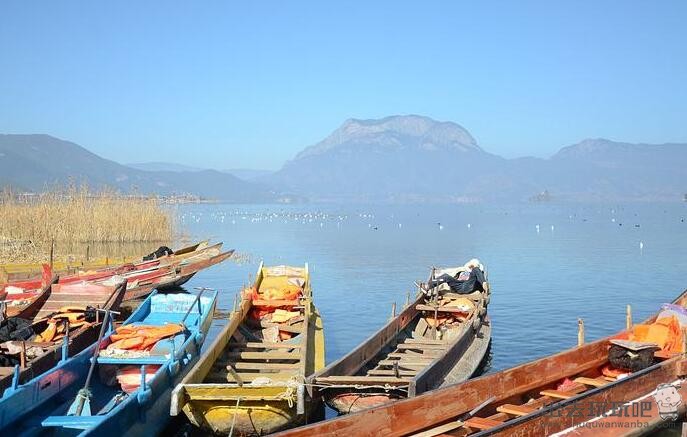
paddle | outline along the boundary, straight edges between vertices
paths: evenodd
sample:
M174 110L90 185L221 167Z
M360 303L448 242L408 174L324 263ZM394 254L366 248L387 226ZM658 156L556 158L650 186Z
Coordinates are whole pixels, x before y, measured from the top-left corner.
M110 314L110 310L106 310L103 320L90 367L84 387L80 389L74 401L70 407L67 415L71 415L80 416L84 413L89 416L91 415L90 404L91 393L90 393L89 388L91 380L100 350L100 345L104 336Z

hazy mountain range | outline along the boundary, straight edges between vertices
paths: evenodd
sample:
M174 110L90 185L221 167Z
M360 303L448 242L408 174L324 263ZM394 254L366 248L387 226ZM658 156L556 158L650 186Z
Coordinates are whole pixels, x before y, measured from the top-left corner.
M86 182L92 188L112 187L124 192L155 193L165 195L193 194L209 198L235 202L269 202L277 200L278 196L265 185L247 182L229 174L212 170L180 171L144 171L122 165L95 155L77 144L45 135L0 135L0 186L10 186L14 189L34 192L43 190L47 187L64 185L71 182L80 183Z
M175 194L189 193L230 202L267 202L301 199L341 202L442 202L526 200L546 190L554 200L680 200L687 190L685 171L687 164L687 144L667 144L657 145L621 143L603 139L591 139L563 148L549 159L531 158L506 159L483 150L467 130L456 123L436 121L426 117L411 115L389 117L377 120L349 120L322 141L303 150L276 172L260 170L209 170L171 163L155 162L124 165L104 159L73 143L45 135L0 135L0 186L10 185L20 190L39 191L51 184L72 180L85 181L94 187L109 186L125 191L135 190L146 193Z

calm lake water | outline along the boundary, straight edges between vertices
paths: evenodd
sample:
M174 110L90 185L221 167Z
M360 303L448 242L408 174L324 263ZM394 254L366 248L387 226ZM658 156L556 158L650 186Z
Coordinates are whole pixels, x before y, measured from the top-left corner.
M221 241L248 260L242 264L228 262L203 272L189 282L186 287L205 286L220 289L219 309L230 310L236 293L254 274L261 259L270 264L310 265L315 301L324 319L327 363L345 354L379 328L390 316L392 301L402 305L415 280L426 280L431 266L456 266L476 256L487 266L493 292L489 312L493 325L491 371L503 369L574 346L577 340L577 318L584 318L588 341L618 331L625 326L625 305L632 304L634 320L639 322L687 288L687 204L596 204L590 205L546 203L505 206L477 205L392 207L388 206L294 205L246 206L216 204L179 206L179 223L190 236ZM224 322L218 319L213 327L213 336Z

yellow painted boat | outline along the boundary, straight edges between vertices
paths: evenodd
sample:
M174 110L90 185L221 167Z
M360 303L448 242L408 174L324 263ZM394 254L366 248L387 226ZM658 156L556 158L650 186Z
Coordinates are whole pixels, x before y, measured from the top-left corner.
M261 263L253 287L242 291L240 303L231 314L228 323L198 362L173 391L170 412L174 416L184 413L194 425L206 431L218 434L249 435L264 435L298 425L313 422L322 418L323 410L321 399L313 399L311 389L305 385L306 378L324 367L325 361L323 327L321 318L313 303L308 266L301 268L284 266L266 267ZM295 284L300 287L301 292L294 296ZM265 287L269 284L281 284L285 287Z

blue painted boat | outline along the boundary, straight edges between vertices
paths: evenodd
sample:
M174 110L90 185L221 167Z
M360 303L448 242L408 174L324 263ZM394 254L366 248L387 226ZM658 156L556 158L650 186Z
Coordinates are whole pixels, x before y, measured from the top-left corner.
M99 356L90 387L90 415L69 415L69 409L86 380L95 350L95 344L49 371L23 384L7 390L0 400L0 430L4 436L9 432L25 435L71 436L76 435L122 436L131 435L155 435L165 427L169 419L170 397L171 391L196 362L210 325L216 302L217 292L206 291L199 294L163 294L156 292L150 295L124 323L134 325L163 325L169 323L183 324L181 332L172 337L161 340L145 356ZM114 375L125 366L138 366L141 370L140 387L128 394L122 390ZM151 366L160 366L151 376L144 378ZM101 344L108 344L112 326Z

